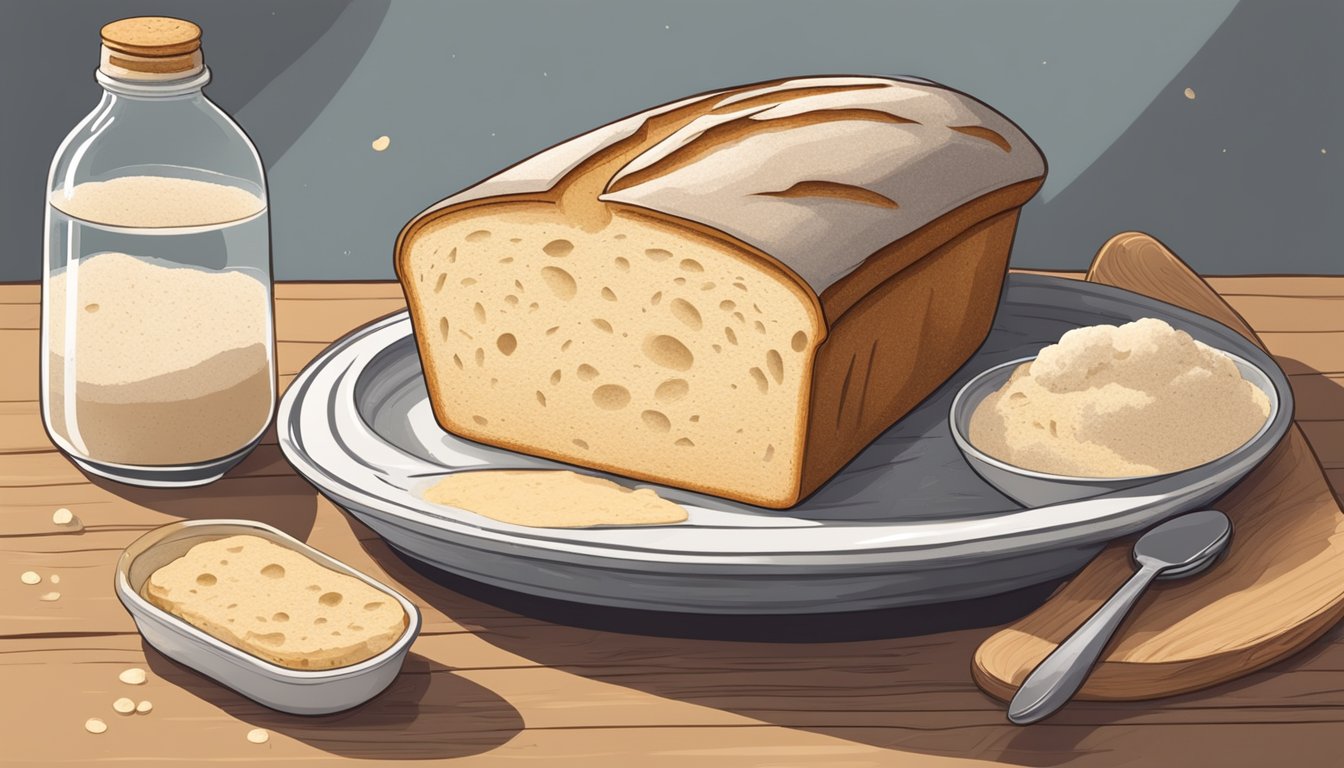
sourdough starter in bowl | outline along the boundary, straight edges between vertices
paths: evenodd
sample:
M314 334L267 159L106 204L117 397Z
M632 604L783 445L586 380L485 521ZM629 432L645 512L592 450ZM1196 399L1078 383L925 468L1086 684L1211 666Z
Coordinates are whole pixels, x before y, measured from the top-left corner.
M1254 436L1269 416L1270 405L1265 393L1243 378L1230 358L1158 319L1146 318L1119 326L1101 325L1072 330L1015 371L1006 385L983 400L970 418L970 443L988 455L1020 468L1057 475L1079 477L1128 477L1163 474L1197 466L1230 453Z

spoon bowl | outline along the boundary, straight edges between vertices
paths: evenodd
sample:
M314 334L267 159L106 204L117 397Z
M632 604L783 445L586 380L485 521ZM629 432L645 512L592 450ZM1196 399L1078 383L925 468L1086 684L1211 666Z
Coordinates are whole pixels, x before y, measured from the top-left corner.
M1158 569L1157 578L1164 580L1180 578L1198 573L1211 565L1224 550L1231 536L1231 523L1224 514L1216 510L1204 510L1176 517L1148 531L1134 544L1134 560L1142 567L1151 566Z

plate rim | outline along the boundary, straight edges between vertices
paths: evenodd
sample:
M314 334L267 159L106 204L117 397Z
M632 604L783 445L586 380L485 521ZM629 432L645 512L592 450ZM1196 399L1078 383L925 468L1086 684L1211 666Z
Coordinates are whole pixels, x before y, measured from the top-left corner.
M395 518L401 528L428 527L460 545L471 539L475 548L495 551L525 549L527 558L632 565L653 560L664 566L788 569L796 568L851 571L865 567L943 567L1058 548L1098 545L1161 520L1174 495L1192 498L1226 487L1259 464L1285 434L1292 421L1293 398L1285 375L1270 354L1258 348L1234 350L1264 371L1274 387L1279 401L1278 416L1261 435L1259 444L1247 450L1236 463L1198 467L1091 499L978 517L857 524L841 523L767 529L804 531L845 530L854 535L865 529L892 534L919 528L990 529L982 535L908 541L889 535L858 547L820 549L695 551L614 545L609 542L573 540L573 532L628 531L632 529L533 529L495 521L462 511L468 519L426 513L360 487L327 470L302 445L297 419L309 402L306 396L315 379L347 356L364 356L363 365L411 332L400 334L373 350L362 349L398 323L410 323L405 309L361 325L330 344L302 369L281 398L276 421L281 450L302 477L345 508L358 507L363 514ZM1158 307L1161 313L1192 325L1235 331L1212 319L1131 291L1059 277L1014 273L1008 281L1047 288L1065 288L1127 303ZM642 527L643 532L696 526L683 526ZM1188 478L1189 473L1205 469L1203 480ZM555 530L569 531L567 538L554 537ZM347 366L343 374L363 369Z

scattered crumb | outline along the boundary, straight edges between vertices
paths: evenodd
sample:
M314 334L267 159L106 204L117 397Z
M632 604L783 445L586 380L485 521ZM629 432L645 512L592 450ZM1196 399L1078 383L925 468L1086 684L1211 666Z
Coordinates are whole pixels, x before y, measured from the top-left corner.
M63 507L56 509L52 516L52 523L57 526L74 530L82 530L83 526L82 521L67 508Z
M52 602L56 601L60 599L60 593L54 591L43 594L40 598L40 600L48 602Z
M20 579L23 584L30 585L35 585L40 583L41 579L40 575L32 571L26 571L21 574Z
M1048 61L1044 60L1041 62L1043 66L1048 64Z
M60 576L57 574L53 574L48 577L51 584L60 584Z
M1185 97L1190 100L1194 100L1196 97L1195 91L1191 88L1187 87L1184 91Z
M119 680L123 683L131 685L140 685L145 683L147 675L143 669L139 668L129 668L120 673Z
M255 744L261 744L266 743L269 739L269 733L266 729L256 728L249 731L246 736L248 741Z
M136 705L135 710L137 713L144 714L149 713L153 708L152 703L148 700L142 700Z
M96 734L104 733L107 729L106 723L101 718L90 718L84 723L85 730L91 733Z
M112 705L113 709L120 714L130 714L134 712L136 708L135 702L128 698L123 697L115 700Z
M382 135L373 141L371 145L373 150L379 152L385 151L390 145L390 137L386 135Z
M1327 150L1324 148L1323 147L1320 151L1321 154L1323 155L1327 154Z

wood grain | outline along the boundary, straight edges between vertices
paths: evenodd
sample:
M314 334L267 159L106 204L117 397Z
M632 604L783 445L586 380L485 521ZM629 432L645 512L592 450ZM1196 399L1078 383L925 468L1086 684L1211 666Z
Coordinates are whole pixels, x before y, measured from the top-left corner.
M0 763L25 765L156 764L175 766L220 762L386 765L418 760L465 766L905 766L1066 765L1084 768L1178 764L1191 743L1219 768L1278 766L1334 768L1344 719L1344 631L1337 627L1311 649L1235 683L1158 702L1079 702L1046 723L1024 730L1005 723L1002 705L981 693L970 676L970 658L986 635L1040 605L1052 585L969 603L832 616L731 619L600 609L517 595L413 567L285 468L275 448L262 448L218 484L180 491L131 488L67 473L42 430L37 400L37 285L0 285L0 311L16 331L0 338L0 477L0 557L0 734ZM266 710L146 648L111 591L112 566L121 549L152 527L180 519L232 516L264 520L399 588L420 606L426 625L403 674L389 691L354 711L310 720ZM277 284L278 338L284 367L295 370L331 339L400 306L400 289L393 283ZM1310 316L1294 309L1307 296L1344 296L1344 281L1328 278L1229 278L1216 281L1220 290L1269 302L1264 319ZM1344 415L1344 388L1314 370L1293 380L1300 410L1329 425ZM1309 355L1344 360L1307 329L1267 335L1271 351L1286 342ZM153 713L124 718L111 711L111 700L123 695L154 701ZM68 506L86 523L83 532L55 531L49 517L57 506ZM116 673L132 664L150 670L150 681L136 690L117 683ZM61 577L60 585L21 586L16 575L26 569ZM90 715L107 719L109 732L95 737L81 728ZM258 746L243 739L253 726L271 730L271 742ZM50 485L30 481L29 469L60 481ZM61 600L41 603L36 595L61 589ZM1344 489L1343 469L1330 474Z
M1124 625L1078 695L1084 699L1145 699L1182 693L1234 679L1293 654L1320 636L1344 615L1344 514L1302 429L1296 423L1264 462L1214 505L1233 519L1234 537L1225 557L1201 577L1153 586ZM1131 540L1114 543L1035 612L988 638L976 652L973 669L977 684L996 697L1009 699L1032 669L1104 602L1133 572L1130 556ZM1099 252L1086 279L1121 287L1199 312L1229 326L1263 347L1255 331L1240 315L1158 241L1140 233L1124 233L1110 240ZM1327 440L1333 452L1341 441L1331 425Z

